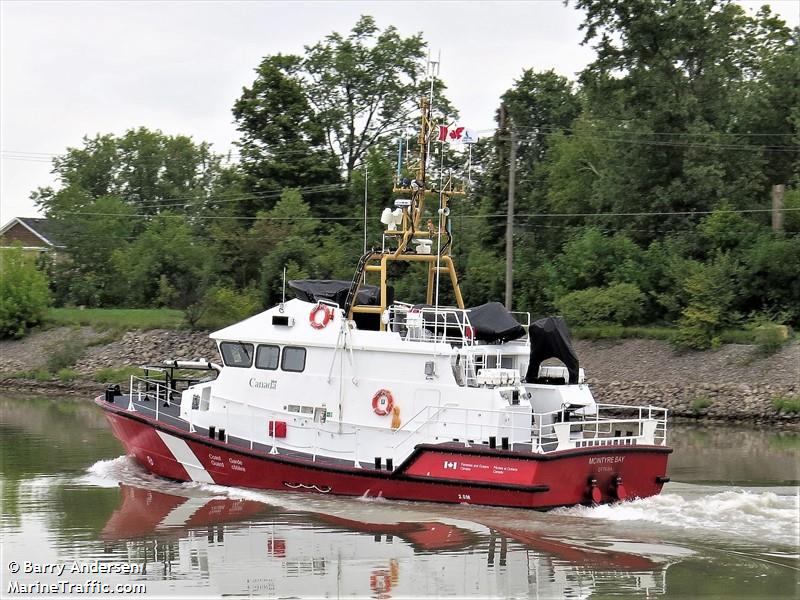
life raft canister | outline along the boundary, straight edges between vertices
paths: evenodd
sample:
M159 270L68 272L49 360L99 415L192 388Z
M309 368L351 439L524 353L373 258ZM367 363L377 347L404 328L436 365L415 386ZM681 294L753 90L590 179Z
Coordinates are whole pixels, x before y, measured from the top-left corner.
M385 416L392 412L394 404L392 393L386 389L379 389L372 398L372 406L375 413L380 416Z
M333 317L334 313L333 308L319 302L311 311L309 317L309 321L313 329L321 330L326 327ZM318 318L321 312L322 318Z

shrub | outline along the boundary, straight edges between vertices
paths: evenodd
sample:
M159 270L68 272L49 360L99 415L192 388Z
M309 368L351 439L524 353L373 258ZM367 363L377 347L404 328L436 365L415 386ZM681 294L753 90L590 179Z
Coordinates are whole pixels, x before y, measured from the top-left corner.
M758 347L760 353L767 355L777 352L790 338L789 328L784 325L769 322L758 325L753 328L753 338L755 343Z
M56 373L56 377L59 381L63 382L67 382L71 381L75 379L79 376L79 373L71 369L63 368Z
M711 406L713 402L708 396L703 395L695 397L692 401L691 406L693 411L698 412Z
M130 366L126 367L113 368L111 367L101 369L94 373L92 377L93 380L101 383L123 383L129 380L131 376L144 377L144 371L137 367Z
M566 243L561 254L555 258L555 271L558 287L565 290L575 290L601 286L609 282L640 282L643 252L624 232L611 236L606 235L596 228L588 228Z
M735 264L728 256L722 255L709 264L686 265L692 269L684 281L683 290L688 301L680 319L676 342L679 348L701 350L719 346L720 342L719 334L724 326L731 320L729 310L734 298L732 282L735 272Z
M74 365L81 357L85 351L85 344L73 338L68 338L50 345L45 350L45 364L47 368L51 373L55 373L61 370Z
M796 396L777 396L772 398L772 403L776 410L785 413L800 413L800 396L794 395Z
M52 381L52 374L44 368L39 368L39 369L27 371L17 371L11 373L7 376L12 379L17 379L41 381Z
M601 324L626 325L634 322L642 316L645 299L644 295L636 285L628 283L620 283L602 288L594 287L569 293L557 300L556 305L559 311L569 323L578 325Z
M33 257L26 256L20 248L0 250L0 338L10 337L15 338L22 337L29 328L40 323L51 301L46 275L35 266Z
M242 291L237 291L231 288L223 286L209 288L198 304L187 309L187 320L192 327L212 329L223 327L251 316L261 310L260 293L252 287Z

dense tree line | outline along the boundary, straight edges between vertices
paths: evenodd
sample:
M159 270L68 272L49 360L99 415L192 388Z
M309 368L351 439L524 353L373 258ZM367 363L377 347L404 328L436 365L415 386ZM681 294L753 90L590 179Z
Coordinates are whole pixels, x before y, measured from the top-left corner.
M718 0L576 0L575 7L583 11L584 42L595 48L595 58L573 82L551 71L525 70L498 101L497 132L474 147L470 194L454 204L454 248L469 305L503 298L506 201L511 137L517 138L514 305L537 315L560 311L575 324L679 324L687 346L711 345L720 328L764 320L800 325L800 161L798 157L800 106L798 34L765 8L750 17L735 3ZM227 161L205 144L143 128L86 139L53 162L59 185L34 194L45 215L60 222L70 259L51 266L51 287L56 303L96 306L167 306L187 309L190 320L199 321L207 307L235 304L242 313L279 300L284 266L288 277L350 278L362 246L362 201L368 172L370 244L380 239L379 211L389 205L398 134L414 139L416 103L426 88L425 42L419 34L405 37L392 26L381 31L370 17L362 17L348 34L333 33L300 55L265 56L232 108L239 133L239 161ZM421 301L423 283L402 268L397 274L397 296ZM786 185L783 231L770 228L771 188ZM456 114L442 82L436 81L436 120L448 123Z

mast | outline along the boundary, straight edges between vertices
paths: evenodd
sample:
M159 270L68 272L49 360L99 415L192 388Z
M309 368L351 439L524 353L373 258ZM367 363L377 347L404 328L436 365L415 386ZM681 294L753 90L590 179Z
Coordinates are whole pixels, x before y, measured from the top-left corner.
M454 262L451 256L452 240L449 224L451 198L466 195L463 187L456 188L456 183L452 175L441 177L438 183L428 183L427 167L434 130L431 101L432 92L420 99L420 127L418 137L418 156L416 164L406 170L413 178L403 176L400 168L393 184L394 209L385 209L381 220L385 226L382 247L365 253L356 271L346 307L349 320L356 314L383 314L391 303L388 286L388 265L393 261L428 263L426 304L434 304L434 295L438 299L438 282L440 274L448 274L457 306L463 310L464 306ZM357 305L357 295L367 273L378 273L380 278L380 305ZM426 202L428 198L436 198L438 206L424 224ZM385 325L381 319L380 329L385 330Z

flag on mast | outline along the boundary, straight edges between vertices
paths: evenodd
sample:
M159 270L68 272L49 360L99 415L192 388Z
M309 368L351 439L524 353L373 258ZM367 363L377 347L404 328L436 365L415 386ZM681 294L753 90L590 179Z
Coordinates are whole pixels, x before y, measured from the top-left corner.
M457 125L438 125L439 131L437 141L443 142L472 144L477 142L477 132L472 129L467 129L466 127Z

